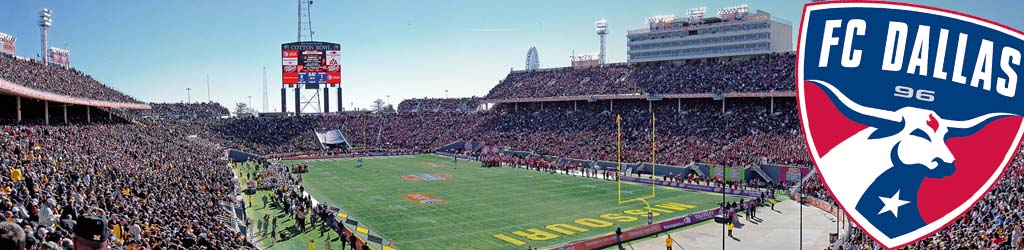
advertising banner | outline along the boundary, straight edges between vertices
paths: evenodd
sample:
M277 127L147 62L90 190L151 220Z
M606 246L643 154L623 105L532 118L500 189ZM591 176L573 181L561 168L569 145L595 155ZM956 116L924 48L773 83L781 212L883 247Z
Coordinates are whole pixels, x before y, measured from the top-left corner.
M49 62L53 63L66 66L70 64L70 51L63 49L51 47L49 50Z
M13 36L8 34L2 33L0 33L0 53L4 53L14 55L15 53L15 43L17 39Z

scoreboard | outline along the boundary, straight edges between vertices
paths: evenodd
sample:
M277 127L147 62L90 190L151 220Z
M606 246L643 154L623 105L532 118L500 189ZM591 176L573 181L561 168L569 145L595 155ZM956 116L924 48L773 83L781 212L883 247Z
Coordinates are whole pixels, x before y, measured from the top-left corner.
M341 46L335 43L310 41L308 42L297 42L282 44L281 50L282 60L282 83L289 86L304 85L308 88L316 88L320 84L328 84L332 86L340 85L341 81Z

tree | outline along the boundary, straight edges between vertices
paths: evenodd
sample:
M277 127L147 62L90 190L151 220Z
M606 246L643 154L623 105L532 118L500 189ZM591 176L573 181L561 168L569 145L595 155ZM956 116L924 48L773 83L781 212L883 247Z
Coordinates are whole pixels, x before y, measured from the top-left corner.
M380 111L384 110L386 106L385 102L381 99L376 99L373 103L371 107L373 111Z
M245 102L239 102L237 103L236 104L235 111L235 115L238 116L247 115L252 115L252 111Z

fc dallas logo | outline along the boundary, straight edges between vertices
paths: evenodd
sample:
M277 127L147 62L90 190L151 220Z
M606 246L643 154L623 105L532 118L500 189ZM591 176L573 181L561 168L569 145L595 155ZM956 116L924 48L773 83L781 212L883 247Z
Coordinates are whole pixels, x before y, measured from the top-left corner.
M1024 33L974 16L922 6L883 2L827 2L807 4L804 9L797 52L797 88L803 128L813 160L834 198L860 228L886 248L904 246L935 233L968 211L996 182L1016 151L1021 139L1024 101L1016 96L1024 42Z

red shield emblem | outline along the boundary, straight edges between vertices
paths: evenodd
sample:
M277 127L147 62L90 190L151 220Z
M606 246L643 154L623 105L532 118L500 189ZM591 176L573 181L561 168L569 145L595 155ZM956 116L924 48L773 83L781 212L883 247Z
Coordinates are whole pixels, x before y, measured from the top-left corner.
M1021 66L1024 33L974 16L929 7L897 3L871 2L827 2L806 4L803 14L797 52L797 90L803 128L811 155L820 174L835 200L861 229L882 245L889 248L904 246L935 233L964 214L993 187L1016 153L1021 140L1024 103L1017 90L1018 75L1024 70Z

